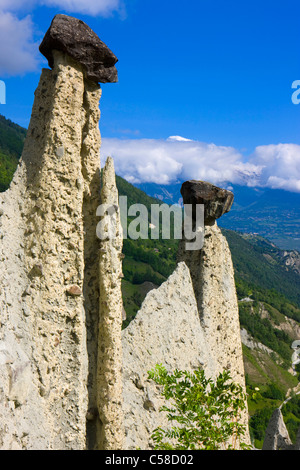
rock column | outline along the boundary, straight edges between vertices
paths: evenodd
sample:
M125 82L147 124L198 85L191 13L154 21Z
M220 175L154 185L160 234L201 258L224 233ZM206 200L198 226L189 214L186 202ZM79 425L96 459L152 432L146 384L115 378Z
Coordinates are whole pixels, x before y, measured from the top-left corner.
M233 200L233 193L217 187L209 183L198 181L187 181L182 186L181 191L183 198L184 204L192 204L193 208L198 204L204 204L204 243L202 249L194 251L185 250L186 239L181 241L178 256L180 261L185 261L190 271L201 324L204 331L206 342L215 362L215 375L225 370L230 370L233 381L240 384L245 388L245 380L237 298L234 277L234 272L231 255L227 242L215 220L230 210ZM240 420L248 426L247 411ZM248 434L246 441L250 442Z
M104 216L100 222L99 235L101 239L100 250L99 275L100 287L100 308L98 358L97 387L98 407L100 422L98 440L98 448L108 450L122 450L124 445L124 419L123 410L122 341L121 337L123 304L121 287L122 271L122 255L123 237L118 200L118 192L116 186L113 160L109 157L103 170L101 197L102 211L99 215Z
M41 52L47 57L51 69L43 69L35 97L31 119L21 160L10 187L0 198L2 218L1 246L1 280L0 395L0 422L5 424L0 430L0 449L84 449L91 446L86 424L97 420L92 412L96 407L96 367L99 306L98 251L96 208L100 203L100 163L99 100L102 93L98 81L116 81L115 57L84 22L64 15L56 15L40 47Z
M273 413L267 427L263 444L262 450L293 450L293 445L290 439L289 434L283 419L282 413L280 408L276 408ZM297 450L296 445L294 450Z

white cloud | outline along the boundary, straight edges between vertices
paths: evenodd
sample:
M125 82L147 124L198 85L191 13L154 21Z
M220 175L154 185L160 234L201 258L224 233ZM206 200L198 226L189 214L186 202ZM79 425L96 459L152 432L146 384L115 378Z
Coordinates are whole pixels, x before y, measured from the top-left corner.
M116 173L133 183L150 182L161 184L167 184L190 179L205 180L215 184L220 184L227 182L251 186L260 186L285 189L291 191L300 191L300 146L293 144L285 144L261 146L256 148L250 160L246 162L244 156L232 147L219 146L191 140L178 136L173 136L165 140L145 139L126 140L116 139L103 139L101 148L102 164L108 155L113 156L115 163Z
M117 173L133 183L143 182L154 182L163 184L167 184L177 178L182 169L182 163L176 160L171 154L165 141L149 139L136 139L131 140L109 139L102 139L101 154L105 156L104 158L109 155L114 157L116 172Z
M106 16L115 11L122 11L124 7L123 0L28 0L25 2L22 0L0 0L0 10L5 11L28 11L33 8L38 6L57 7L66 12L81 13L93 16L100 15Z
M36 70L38 62L38 44L34 42L34 36L33 32L34 28L32 20L30 16L20 19L10 12L0 12L0 44L2 44L0 51L0 74L2 77L8 75L17 75Z
M254 154L251 159L252 164L262 166L261 174L259 182L260 185L264 186L292 191L300 192L300 145L292 144L279 144L275 145L270 145L260 146L256 148Z
M285 179L280 177L274 176L270 176L265 186L274 189L282 189L293 192L300 192L300 180L295 178L291 178Z
M171 141L191 141L191 139L188 139L181 136L171 136L166 140Z
M219 146L196 141L177 136L166 140L144 139L129 140L111 139L103 139L102 143L101 152L105 160L108 155L114 157L116 172L132 182L153 182L161 184L169 184L178 180L196 179L207 180L213 183L219 183L223 181L230 181L234 183L241 183L252 175L253 171L257 170L257 166L247 163L242 163L242 155L232 147Z
M120 0L41 0L36 3L43 5L51 7L58 7L62 9L67 12L80 13L89 15L94 16L98 15L107 16L116 11L122 10L123 6L123 2Z

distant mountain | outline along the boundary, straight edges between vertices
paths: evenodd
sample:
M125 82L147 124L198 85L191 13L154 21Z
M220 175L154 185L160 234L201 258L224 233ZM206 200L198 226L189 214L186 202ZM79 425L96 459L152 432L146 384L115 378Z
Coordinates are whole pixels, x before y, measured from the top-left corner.
M182 197L180 191L183 181L179 181L172 184L166 185L162 185L155 183L143 183L135 184L135 186L147 193L149 195L165 202L169 204L177 204L182 201ZM265 193L266 189L257 188L253 188L245 186L237 185L232 185L231 183L227 183L223 186L234 192L235 198L234 205L236 208L240 208L245 207L255 202Z
M298 252L284 251L271 242L258 235L245 234L221 227L223 233L227 239L231 250L236 277L239 286L246 285L248 289L262 292L275 290L286 299L300 307L300 276L298 271L300 259ZM124 244L126 256L133 257L138 261L142 261L151 265L155 273L161 274L161 280L165 279L171 273L175 266L177 248L178 244L177 240L137 240L133 242L125 239ZM148 195L143 191L133 186L122 178L117 175L117 184L120 195L127 195L129 204L140 203L144 204L149 211L151 204L162 202ZM151 254L148 260L143 251ZM145 277L145 282L153 279ZM224 216L219 221L219 226L222 220ZM125 270L126 268L126 257L125 259ZM300 322L300 317L296 319Z
M182 197L180 192L181 186L183 182L178 182L173 184L167 185L162 185L155 183L145 183L133 184L135 186L143 191L150 196L160 200L168 204L175 204L182 203Z
M300 253L300 193L289 192L284 190L271 189L265 188L255 188L227 183L226 187L233 191L235 197L233 206L230 212L222 217L219 221L219 226L229 229L242 232L256 234L265 237L274 243L280 248L286 250L298 250ZM144 191L149 195L157 198L169 204L177 204L181 199L180 189L182 182L169 185L160 185L152 183L137 184L136 186Z
M236 202L231 211L222 218L220 225L225 228L229 228L245 232L258 234L270 240L282 249L296 250L300 251L300 193L294 193L283 190L268 189L257 193L257 198L253 200L250 204L244 203L243 199L239 197L239 188L236 189Z
M300 276L297 267L297 263L286 263L287 252L284 252L275 245L262 237L255 235L244 234L230 230L222 228L222 232L227 239L231 252L235 271L235 275L238 286L246 283L248 287L252 285L252 290L258 293L261 289L264 295L266 291L271 291L276 290L276 292L295 304L300 308ZM300 322L300 315L294 319ZM243 295L242 289L239 294ZM288 252L292 255L295 252Z

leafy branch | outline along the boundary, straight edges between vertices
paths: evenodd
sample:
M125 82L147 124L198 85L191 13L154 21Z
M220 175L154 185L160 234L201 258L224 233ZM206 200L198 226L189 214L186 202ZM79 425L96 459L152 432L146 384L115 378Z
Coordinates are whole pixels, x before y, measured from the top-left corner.
M240 449L249 447L240 440L245 434L246 427L239 422L240 412L246 408L246 397L241 386L232 382L229 371L221 372L215 382L205 377L204 371L199 368L193 372L177 370L169 374L164 366L158 364L154 369L148 372L148 377L162 387L162 396L171 404L162 406L160 411L167 413L167 419L174 425L168 430L158 426L152 433L155 449L195 450L202 449L208 450L235 449L239 445Z

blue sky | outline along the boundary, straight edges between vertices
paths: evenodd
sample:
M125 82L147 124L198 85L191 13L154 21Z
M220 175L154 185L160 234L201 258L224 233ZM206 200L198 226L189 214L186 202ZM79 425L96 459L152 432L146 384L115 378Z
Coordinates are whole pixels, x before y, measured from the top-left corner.
M113 154L118 172L134 182L149 181L168 183L184 177L210 178L213 182L229 179L234 181L300 191L300 106L292 103L292 83L300 78L300 28L299 24L300 4L297 0L276 1L188 0L184 2L177 0L29 0L25 3L18 0L0 0L0 78L6 82L6 105L0 105L0 113L25 127L29 122L35 89L38 83L41 67L48 65L37 49L55 13L64 13L81 18L90 26L118 57L119 83L102 85L101 114L100 128L103 140L103 152Z

